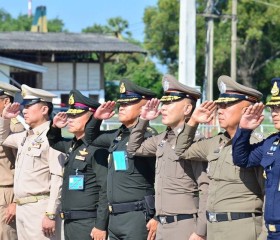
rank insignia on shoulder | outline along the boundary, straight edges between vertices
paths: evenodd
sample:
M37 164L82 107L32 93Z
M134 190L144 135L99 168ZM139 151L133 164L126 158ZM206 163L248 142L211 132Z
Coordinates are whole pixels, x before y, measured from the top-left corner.
M75 159L83 161L85 161L85 157L81 156L78 156L78 154L75 158Z
M88 151L87 153L86 148L85 148L82 150L78 152L83 156L88 154Z

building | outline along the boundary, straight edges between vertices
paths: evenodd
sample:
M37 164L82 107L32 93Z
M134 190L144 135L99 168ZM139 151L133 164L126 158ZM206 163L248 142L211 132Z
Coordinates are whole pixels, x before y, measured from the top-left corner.
M32 87L41 88L54 93L58 96L54 103L58 104L63 103L67 104L68 94L71 89L77 89L87 96L94 98L101 102L104 101L104 64L109 61L112 61L118 54L125 53L129 54L136 53L146 54L146 52L138 46L121 40L114 37L101 34L83 33L52 33L30 32L2 32L0 35L0 56L7 58L25 62L42 66L43 71L39 71L21 68L18 66L0 66L0 71L3 67L5 74L16 80L20 84L26 84Z

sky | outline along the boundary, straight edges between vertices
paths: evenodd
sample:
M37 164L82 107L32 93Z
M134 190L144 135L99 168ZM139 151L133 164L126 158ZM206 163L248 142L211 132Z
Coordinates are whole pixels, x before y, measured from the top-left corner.
M158 0L32 0L32 13L34 14L36 7L42 5L47 7L47 18L52 19L57 17L63 20L65 29L69 30L71 32L81 32L82 29L95 24L106 25L109 18L119 17L119 16L128 21L129 25L129 31L132 32L132 37L140 41L143 41L144 31L144 25L142 19L144 15L144 9L149 6L156 6ZM20 14L28 14L28 0L0 0L0 8L3 8L15 18Z

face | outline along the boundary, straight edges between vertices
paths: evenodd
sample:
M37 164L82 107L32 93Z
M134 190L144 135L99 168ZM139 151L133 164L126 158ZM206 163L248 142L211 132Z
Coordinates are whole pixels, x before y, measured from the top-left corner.
M235 131L240 121L244 109L250 105L250 102L246 101L237 101L239 102L227 103L221 103L217 104L217 108L218 118L220 126L226 130L226 131L233 130Z
M271 106L270 109L272 118L274 125L274 127L278 130L280 130L280 105L275 105L277 106Z
M83 113L75 115L68 115L67 121L68 123L68 130L69 132L74 134L75 135L80 134L84 134L84 130L85 126L91 115L91 113L89 112L83 112Z
M23 110L22 111L25 122L32 128L36 127L40 125L48 120L48 109L49 109L46 105L39 103L34 103L36 104L29 105L25 105Z
M180 126L184 124L186 116L191 113L192 107L191 103L189 99L182 99L182 100L171 102L163 103L162 108L161 106L162 123L172 128L172 129L178 126Z
M147 101L145 100L140 100L140 101L133 103L125 103L127 104L121 103L119 108L119 112L118 117L119 115L119 121L127 127L129 128L130 127L134 125L141 111L141 107L144 106Z

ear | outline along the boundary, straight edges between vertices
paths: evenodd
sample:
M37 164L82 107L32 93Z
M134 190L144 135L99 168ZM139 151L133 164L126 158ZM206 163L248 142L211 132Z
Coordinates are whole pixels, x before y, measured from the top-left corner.
M185 107L184 105L184 115L187 116L192 112L192 110L193 106L189 103L186 103Z
M7 106L10 102L10 98L9 97L5 97L7 98L4 98L4 106Z
M44 115L48 115L48 112L49 108L47 106L43 105L41 109L42 109L43 116Z

